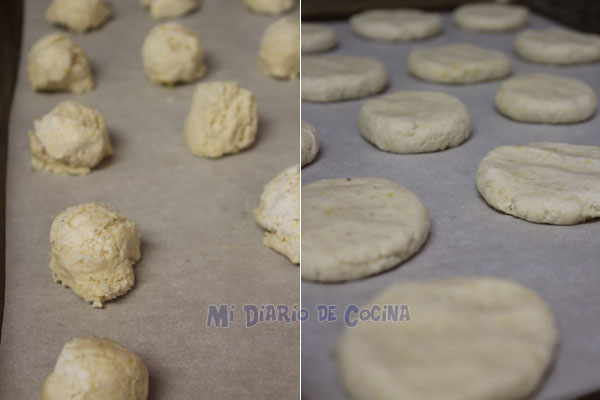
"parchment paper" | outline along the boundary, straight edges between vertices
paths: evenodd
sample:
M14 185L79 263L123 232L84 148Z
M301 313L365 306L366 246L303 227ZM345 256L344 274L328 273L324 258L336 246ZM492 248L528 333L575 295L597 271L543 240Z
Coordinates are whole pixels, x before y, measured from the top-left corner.
M331 23L341 41L335 53L373 56L384 62L391 75L391 85L387 92L410 89L442 91L456 96L467 105L473 120L473 135L465 144L443 152L413 155L399 155L380 151L359 136L357 125L358 112L366 99L329 104L302 103L302 118L317 127L322 150L316 161L302 171L303 185L319 179L370 176L383 177L399 183L414 191L429 209L432 225L430 237L421 252L394 270L364 280L331 285L302 282L302 304L314 315L316 304L333 304L337 306L338 321L320 323L314 318L302 323L302 397L311 400L324 399L333 400L346 398L336 378L335 365L330 353L344 327L343 311L348 304L363 304L381 290L399 280L421 280L463 275L490 275L512 279L532 287L549 303L557 319L560 336L555 365L534 400L565 400L600 388L600 225L598 221L570 227L539 225L505 215L490 208L478 194L475 184L475 172L479 162L487 152L500 145L515 145L545 140L582 144L600 145L600 115L585 123L556 126L517 123L502 116L493 110L493 98L500 81L462 86L450 86L424 82L407 75L405 63L410 50L420 46L459 42L467 42L503 51L513 59L513 75L543 71L576 77L588 83L600 94L600 63L565 68L539 65L518 60L511 47L517 33L481 34L460 30L453 25L449 15L444 15L444 34L426 41L395 44L370 42L354 37L347 23ZM541 17L533 16L529 28L543 28L555 24Z
M199 32L208 56L208 72L203 81L234 80L254 93L259 105L259 134L256 144L245 152L213 161L192 156L184 145L183 128L195 83L169 89L151 84L143 73L141 46L146 35L156 23L136 0L109 0L115 17L100 29L83 35L69 34L88 54L94 67L98 87L85 95L33 93L26 80L26 54L40 35L62 29L50 26L43 18L48 1L27 1L24 42L18 85L10 123L7 199L6 298L0 355L0 400L35 400L41 383L52 368L64 343L76 336L93 335L113 338L141 356L150 371L150 399L298 399L299 324L270 323L246 329L242 312L243 304L299 304L299 271L287 259L262 245L264 232L254 221L251 210L258 205L263 186L282 169L299 161L299 81L278 81L264 75L257 66L257 51L264 28L276 18L257 15L246 10L241 1L205 0L197 12L176 20ZM142 236L142 260L135 266L136 284L130 293L106 304L104 309L94 309L68 289L53 283L49 269L49 228L56 215L67 207L89 201L102 201L134 222ZM86 177L62 176L31 170L27 135L35 120L51 110L56 104L69 98L99 109L107 120L116 155ZM206 327L208 304L235 304L236 320L229 328Z

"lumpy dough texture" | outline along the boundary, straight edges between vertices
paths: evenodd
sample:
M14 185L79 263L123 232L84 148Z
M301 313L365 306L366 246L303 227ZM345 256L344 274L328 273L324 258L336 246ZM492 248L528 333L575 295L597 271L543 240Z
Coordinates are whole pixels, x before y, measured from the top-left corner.
M121 215L110 210L104 203L87 203L69 208L58 215L53 222L50 233L51 253L50 267L55 281L70 288L87 302L92 302L94 307L100 308L105 302L127 293L134 284L133 264L140 259L140 237L134 224Z
M255 12L267 14L281 14L288 11L294 7L296 3L296 0L243 0L243 1L247 8Z
M269 25L264 34L261 43L259 53L259 64L262 70L267 74L277 78L286 79L292 79L298 77L300 70L300 23L296 18L288 17L284 17Z
M46 12L46 17L49 22L68 27L70 30L81 33L100 26L110 17L111 13L110 9L104 0L53 0Z
M148 394L149 378L147 368L138 356L120 344L107 338L89 337L79 337L71 340L65 344L58 358L53 370L44 381L40 391L39 400L147 400Z
M203 157L217 158L227 154L237 153L253 144L255 140L258 122L257 103L251 92L238 86L235 82L225 81L218 81L198 84L195 90L191 108L185 124L185 141L192 154Z
M350 20L353 31L361 36L374 40L389 41L404 41L427 38L440 32L442 28L442 24L440 15L434 13L426 12L414 9L392 9L390 10L370 10L354 15Z
M199 0L140 0L142 6L149 8L152 18L157 19L167 18L180 16L188 13L197 8L199 4Z

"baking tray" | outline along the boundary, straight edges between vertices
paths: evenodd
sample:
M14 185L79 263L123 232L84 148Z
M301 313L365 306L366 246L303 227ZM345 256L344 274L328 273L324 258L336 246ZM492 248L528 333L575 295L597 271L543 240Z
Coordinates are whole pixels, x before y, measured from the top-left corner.
M430 210L432 228L428 241L417 255L391 271L362 280L340 284L302 283L302 305L314 316L302 324L302 397L308 400L334 400L346 398L336 378L335 364L331 354L337 339L344 329L343 311L347 304L363 304L381 290L397 281L434 279L460 275L490 275L516 280L536 290L550 305L556 317L560 335L555 364L533 399L540 400L566 400L600 389L600 221L594 221L574 226L555 226L535 224L500 213L488 206L478 193L475 184L475 173L478 163L489 151L498 146L524 144L542 140L593 145L600 145L600 115L580 124L560 125L523 124L507 119L493 110L493 97L501 81L455 86L424 82L410 76L405 69L408 52L417 47L456 42L467 42L502 51L512 58L514 75L543 71L575 77L586 82L600 94L600 63L562 67L529 63L517 58L511 48L517 32L488 34L461 30L453 25L450 13L443 15L444 33L428 40L393 44L366 41L353 35L346 22L329 22L341 41L333 53L372 56L384 62L391 76L391 83L386 93L399 90L430 90L446 92L457 97L467 105L473 120L472 137L462 145L442 152L411 155L404 155L382 152L359 136L357 125L358 113L365 99L326 104L302 102L302 118L317 128L321 145L320 153L314 162L302 170L302 185L324 178L375 176L398 182L416 193ZM334 322L317 322L315 309L318 304L331 304L337 307L338 320ZM537 29L557 25L544 17L532 15L528 28Z
M257 52L264 28L277 18L247 12L241 1L204 0L197 12L175 20L199 32L208 56L208 72L203 81L234 80L254 93L259 105L259 132L256 145L239 154L214 160L193 157L184 145L183 130L195 83L169 88L152 85L143 74L141 47L146 35L156 23L137 2L109 0L115 16L103 28L83 35L69 34L89 54L97 81L96 89L82 96L67 93L35 94L26 81L26 56L33 43L45 33L62 30L46 23L43 13L50 1L25 1L24 36L18 80L10 119L6 197L6 294L0 351L0 399L23 400L36 398L41 383L52 368L64 343L75 336L92 335L110 337L139 354L150 370L150 400L203 398L228 399L239 397L295 399L299 398L299 324L272 323L246 328L241 310L244 304L299 304L299 270L284 257L262 245L264 231L254 222L252 211L258 204L263 185L284 168L299 161L299 80L279 81L262 74L257 64ZM103 309L94 309L69 290L53 282L49 268L49 228L56 215L67 207L89 201L102 201L135 222L142 237L142 259L135 267L136 287L123 297L107 303ZM99 109L106 117L116 154L86 177L62 176L31 170L27 135L34 121L68 98ZM206 327L209 304L234 304L239 312L229 328Z

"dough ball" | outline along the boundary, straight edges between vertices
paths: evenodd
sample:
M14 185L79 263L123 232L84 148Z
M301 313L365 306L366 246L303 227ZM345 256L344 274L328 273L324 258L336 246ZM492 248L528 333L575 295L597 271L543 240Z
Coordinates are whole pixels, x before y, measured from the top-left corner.
M189 82L199 79L205 74L206 68L204 60L204 50L198 34L176 23L166 23L154 27L145 39L142 50L143 59L146 76L154 83L172 85L178 82Z
M267 14L281 14L286 12L293 8L296 4L296 0L242 0L247 8L255 12Z
M141 4L146 8L149 8L150 12L152 18L157 19L167 18L180 16L186 14L195 9L198 8L199 4L198 0L140 0Z
M266 184L260 198L260 205L254 211L254 217L258 224L267 231L263 243L267 247L271 248L289 258L292 263L299 264L300 260L300 187L300 168L297 164L283 170L273 178L270 182Z
M456 24L462 28L470 30L496 32L512 30L519 28L527 24L529 13L528 9L524 6L507 4L493 3L487 3L477 3L465 4L457 8L454 12L453 17Z
M523 122L544 123L554 124L579 122L588 119L595 113L597 100L593 90L584 82L577 79L558 75L543 73L536 73L512 78L503 82L496 93L495 104L498 111L512 119Z
M337 38L333 29L328 26L323 24L307 23L301 23L301 29L302 33L301 48L302 53L314 53L329 50L337 45Z
M29 132L30 149L32 154L31 165L35 169L61 174L85 175L105 157L113 155L113 150L111 145L105 120L97 110L72 101L65 101L56 106L52 111L34 122L34 131Z
M111 300L128 292L134 284L133 264L140 259L140 236L136 229L135 224L127 220L124 216L110 210L104 203L88 203L68 208L57 216L52 225L50 234L51 252L50 268L55 281L70 288L87 302L92 302L94 307L101 308L104 302Z
M192 154L203 157L217 158L227 154L237 153L253 144L255 140L258 122L257 103L251 92L238 86L236 82L226 81L217 81L198 84L195 90L191 107L185 125L185 141Z
M377 305L382 310L391 305L407 305L410 318L409 322L377 321L361 321L355 328L346 328L338 343L337 352L337 366L341 381L353 398L359 400L425 399L446 400L519 400L527 398L539 385L553 358L558 335L552 312L542 298L531 290L512 281L489 277L459 277L447 279L418 282L404 281L387 288L374 297L365 308Z
M302 121L301 128L301 166L303 167L308 164L312 162L316 156L319 150L319 145L317 132L315 128L311 125L304 121Z
M501 52L463 43L437 46L421 47L411 51L408 60L408 69L410 73L419 78L428 81L444 83L465 84L485 81L502 78L511 72L511 63L508 57Z
M27 73L30 84L36 90L56 91L65 90L77 93L81 93L91 90L94 85L90 63L86 55L80 47L68 37L62 34L54 33L44 36L34 44L28 55L28 66Z
M378 93L386 88L388 81L388 74L384 65L379 61L370 57L335 55L326 55L324 56L307 56L302 58L302 77L301 94L302 100L317 102L328 102L360 98Z
M600 216L600 147L547 142L539 142L521 146L503 146L490 151L479 164L476 175L477 188L488 204L500 211L531 222L560 225L574 225Z
M415 9L386 9L384 10L370 10L352 16L350 20L351 27L356 34L369 39L381 41L404 41L427 38L440 32L442 28L442 21L440 15Z
M46 12L46 19L51 23L58 25L65 26L69 29L76 32L81 33L100 26L110 17L111 13L110 9L104 0L53 0Z
M326 282L358 279L390 269L412 256L422 247L429 233L430 223L428 211L418 197L412 192L394 182L378 178L354 178L350 179L326 179L302 186L302 261L301 274L303 279Z
M514 46L518 55L527 60L540 63L555 64L573 64L598 61L600 60L600 35L592 34L586 34L570 30L559 28L549 28L541 30L528 30L519 34L516 39Z
M367 101L361 109L359 116L359 129L362 136L381 150L399 153L417 153L437 151L456 146L463 142L470 136L471 128L471 119L466 107L460 100L453 96L437 92L415 91L400 91Z
M64 400L68 399L103 400L146 400L148 396L148 389L149 381L147 368L138 356L120 344L110 339L89 336L74 338L65 344L53 370L43 382L38 400Z
M277 78L286 79L293 79L298 77L300 70L300 23L296 18L288 17L284 17L269 25L265 31L261 41L259 53L259 64L262 70L267 74Z

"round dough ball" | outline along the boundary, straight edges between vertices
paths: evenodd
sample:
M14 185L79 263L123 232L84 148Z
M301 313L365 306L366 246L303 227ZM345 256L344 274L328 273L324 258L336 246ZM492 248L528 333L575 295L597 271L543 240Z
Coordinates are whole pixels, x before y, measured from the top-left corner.
M89 336L74 338L65 344L61 352L54 368L42 384L40 393L39 400L57 400L74 399L97 400L147 400L149 381L147 368L138 356L120 344L110 339Z
M473 3L471 4L465 4L457 8L454 12L453 17L456 24L462 28L470 30L496 32L507 31L519 28L527 24L529 13L528 9L524 6L507 4L493 3Z
M302 121L301 126L301 166L303 167L308 164L312 162L316 156L319 150L319 145L317 132L315 128L311 125L304 121Z
M48 22L58 25L65 26L71 30L76 32L81 33L100 26L110 17L111 13L110 9L104 0L53 0L46 12L46 18Z
M301 48L302 53L314 53L329 50L337 45L337 38L334 30L328 26L323 24L305 23L301 23L301 29L302 33Z
M600 60L600 36L595 34L585 34L570 30L559 28L549 28L542 30L528 30L518 35L515 41L514 47L518 55L527 60L540 63L555 64L573 64L598 61Z
M354 178L350 179L324 179L302 187L302 278L307 280L327 282L358 279L390 269L412 256L422 247L429 233L430 223L428 211L420 200L415 194L396 183L381 178Z
M409 322L361 320L356 327L345 329L337 348L337 366L341 381L353 398L359 400L425 399L448 400L520 400L528 397L540 383L553 358L558 335L553 315L547 304L533 291L512 281L490 277L459 277L447 279L418 282L407 281L395 284L376 295L365 308L377 305L383 310L386 305L407 305L410 317Z
M242 0L247 8L255 12L267 14L281 14L290 10L295 6L297 0Z
M152 29L144 41L142 52L145 72L148 79L157 84L173 85L178 82L189 82L199 79L205 74L206 68L204 60L204 50L198 34L176 23L167 23L156 26Z
M199 0L140 0L141 4L146 8L149 8L150 12L152 18L157 19L167 18L180 16L188 13L199 7Z
M92 302L94 307L101 308L104 302L111 300L128 292L134 284L133 264L140 259L140 236L136 229L135 224L129 221L122 215L112 211L103 203L86 203L66 209L55 218L50 231L51 255L50 267L54 280L64 286L72 288L74 292L88 302Z
M482 196L489 205L500 211L531 222L560 225L574 225L600 216L600 147L548 142L539 142L521 146L503 146L490 151L479 164L476 175L477 188Z
M253 144L255 140L258 122L257 103L251 92L238 86L236 82L226 81L217 81L198 84L195 90L191 107L185 125L185 141L192 154L203 157L217 158L227 154L237 153Z
M317 102L328 102L360 98L372 95L383 91L388 83L388 74L386 68L380 61L369 57L334 55L308 56L302 58L302 77L301 94L302 100Z
M399 153L416 153L437 151L456 146L463 142L470 136L471 128L471 118L464 104L455 97L440 92L399 91L366 102L361 109L359 116L359 129L362 136L381 150Z
M516 77L504 81L499 88L495 97L495 105L498 111L510 118L519 121L525 122L557 124L579 122L588 119L595 113L597 100L593 90L584 82L577 79L558 75L543 73L532 74Z
M254 211L254 217L258 224L267 231L263 241L264 245L286 256L292 263L299 264L300 259L300 168L297 164L283 170L273 178L270 182L266 184L260 198L260 205Z
M31 164L34 169L43 170L59 174L85 175L105 157L113 155L113 151L108 134L107 126L104 118L97 110L72 101L65 101L56 106L52 111L34 122L34 131L29 132L30 149L32 154Z
M442 23L440 15L415 9L387 9L383 10L370 10L355 15L351 17L350 22L352 28L355 33L369 39L381 41L405 41L430 37L440 32L442 28Z
M94 83L90 64L86 55L80 47L68 37L62 34L54 33L44 36L34 44L28 55L28 66L27 73L30 84L35 90L54 91L66 90L76 93L86 92L93 88Z
M421 47L411 51L408 60L408 69L411 74L424 80L443 83L466 84L498 79L508 75L511 71L511 63L508 57L501 52L463 43L426 47Z
M261 41L259 53L259 64L262 70L267 74L277 78L286 79L293 79L298 77L300 70L300 23L296 18L288 17L284 17L269 25L265 31Z

